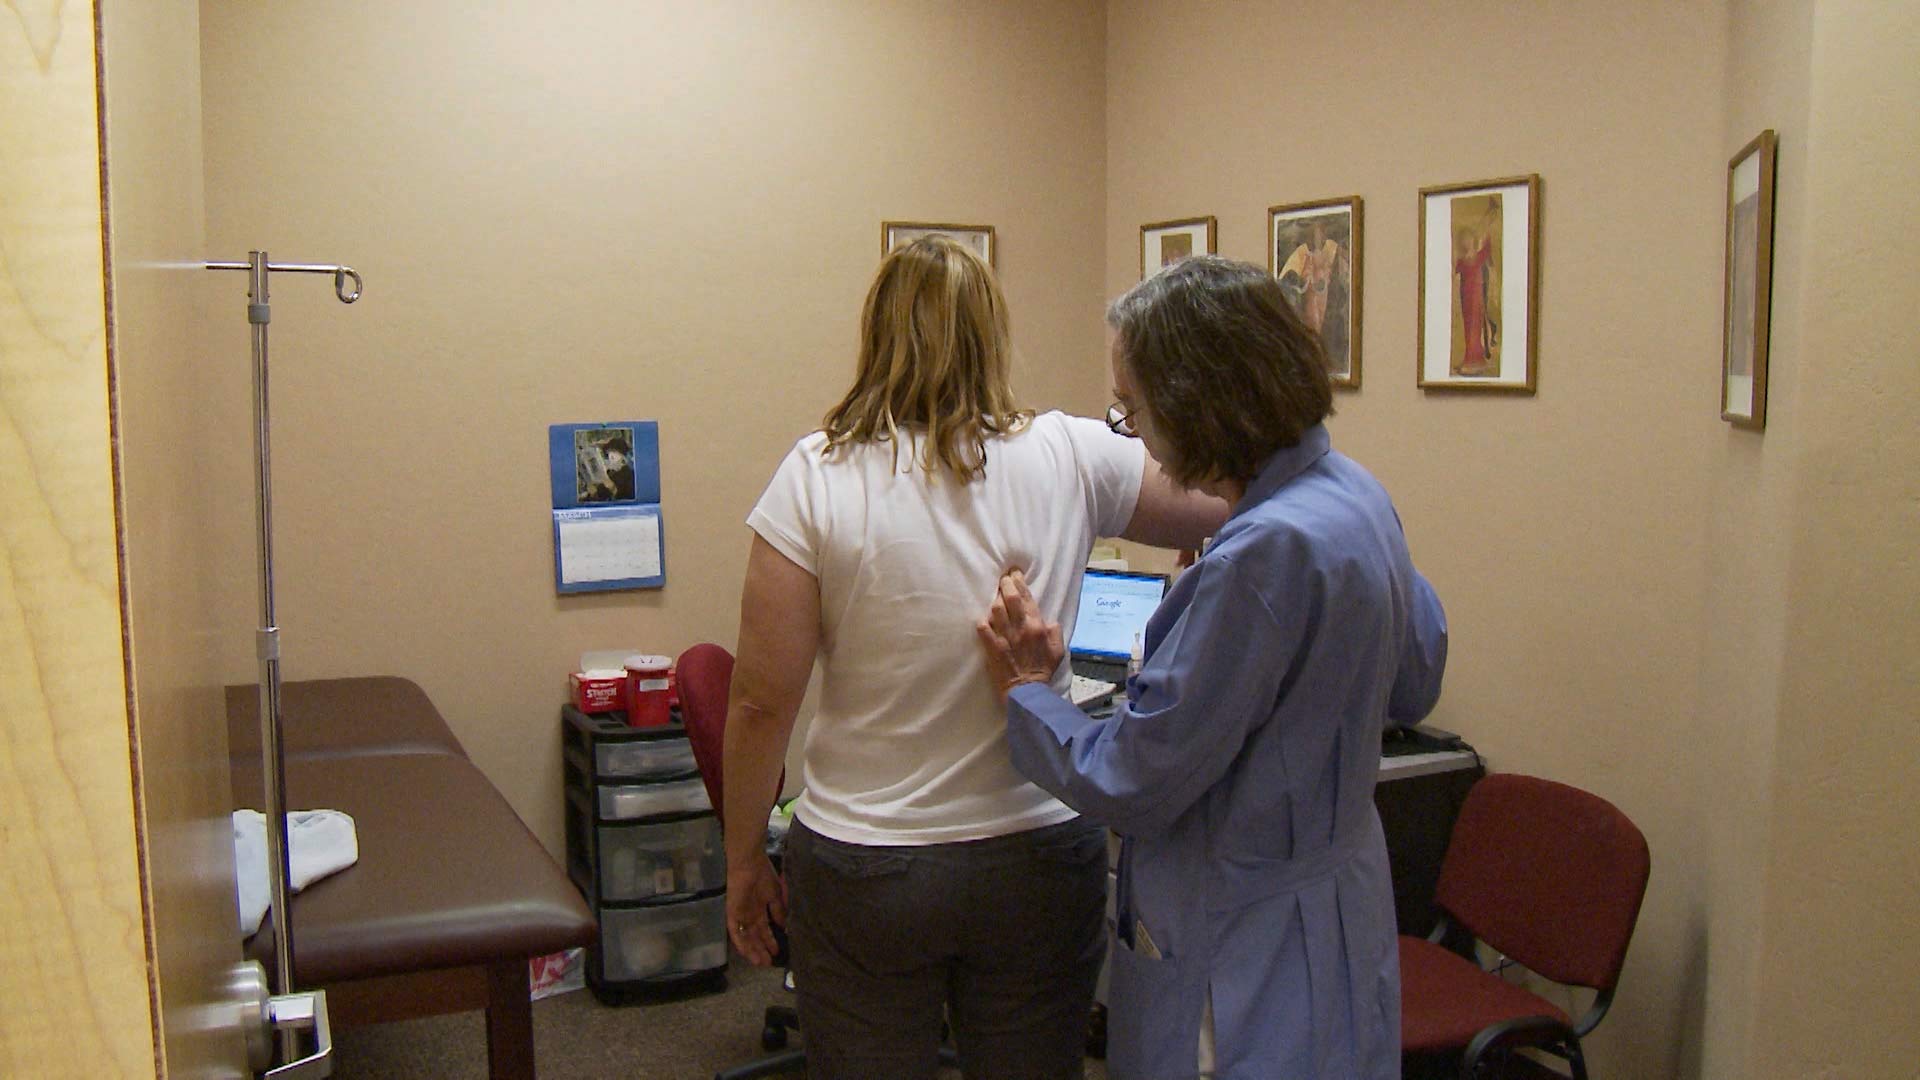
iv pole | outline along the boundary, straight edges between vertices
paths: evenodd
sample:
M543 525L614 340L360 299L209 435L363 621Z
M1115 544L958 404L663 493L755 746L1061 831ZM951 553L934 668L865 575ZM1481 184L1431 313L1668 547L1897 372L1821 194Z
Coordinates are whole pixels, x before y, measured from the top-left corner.
M350 266L270 263L266 251L251 251L247 262L206 262L207 270L244 270L250 273L248 316L252 340L253 401L260 626L256 633L256 652L259 664L260 714L268 855L272 869L269 883L275 930L274 993L284 996L293 993L292 930L288 907L290 868L287 846L284 755L281 740L282 717L279 632L274 613L268 376L269 272L332 273L337 299L350 305L360 297L362 280ZM291 1057L291 1036L288 1032L288 1053Z

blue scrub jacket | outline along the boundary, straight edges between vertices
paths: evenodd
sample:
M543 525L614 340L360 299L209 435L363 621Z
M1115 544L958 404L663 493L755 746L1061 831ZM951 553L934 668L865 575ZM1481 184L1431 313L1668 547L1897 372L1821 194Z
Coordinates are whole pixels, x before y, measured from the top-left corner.
M1373 800L1383 727L1423 719L1438 698L1447 649L1445 616L1436 594L1411 563L1401 524L1384 489L1363 467L1333 450L1323 425L1267 461L1204 556L1181 577L1146 629L1144 665L1113 716L1095 721L1039 683L1021 686L1009 697L1008 732L1013 763L1025 776L1121 835L1109 1007L1109 1070L1116 1079L1193 1077L1203 1005L1212 998L1217 1078L1399 1077L1399 982L1395 920L1386 847Z

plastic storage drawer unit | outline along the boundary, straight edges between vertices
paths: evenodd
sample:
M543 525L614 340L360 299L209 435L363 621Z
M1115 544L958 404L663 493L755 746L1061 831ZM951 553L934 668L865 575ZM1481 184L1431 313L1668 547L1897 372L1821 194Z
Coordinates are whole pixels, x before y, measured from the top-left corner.
M606 909L602 914L599 948L601 981L613 983L677 978L725 967L727 961L724 894L682 904L658 905Z
M596 798L599 817L604 820L625 820L708 811L713 809L702 780L696 779L658 784L624 785L598 784Z
M709 813L695 818L651 824L602 824L598 826L599 896L604 901L633 902L697 895L725 886L725 859L718 819Z
M718 820L698 772L684 727L677 723L632 729L620 715L590 716L568 705L562 709L563 770L568 871L599 920L600 938L588 953L587 982L597 998L608 1003L653 1000L724 988L728 956L725 922L725 857Z
M595 747L595 772L599 777L644 780L676 779L697 775L697 766L690 743L684 738L679 739L636 741L621 743L598 743Z

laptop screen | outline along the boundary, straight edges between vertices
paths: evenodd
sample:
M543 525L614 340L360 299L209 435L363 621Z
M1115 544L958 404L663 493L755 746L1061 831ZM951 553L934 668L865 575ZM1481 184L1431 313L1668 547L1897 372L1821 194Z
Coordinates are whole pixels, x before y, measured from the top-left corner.
M1084 575L1077 618L1069 648L1072 656L1125 662L1130 656L1136 634L1143 635L1147 623L1166 593L1167 580L1164 575L1088 569Z

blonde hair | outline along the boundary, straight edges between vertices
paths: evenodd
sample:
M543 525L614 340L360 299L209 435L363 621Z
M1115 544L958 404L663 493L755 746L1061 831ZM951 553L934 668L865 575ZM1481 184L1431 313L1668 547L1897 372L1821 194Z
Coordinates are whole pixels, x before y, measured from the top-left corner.
M972 250L946 237L931 234L890 252L882 262L865 301L856 378L850 391L823 419L827 455L848 444L891 441L897 466L903 427L922 434L919 461L931 475L943 470L963 484L984 475L986 440L1022 430L1034 415L1015 406L1010 382L1011 348L1006 301L989 266Z

